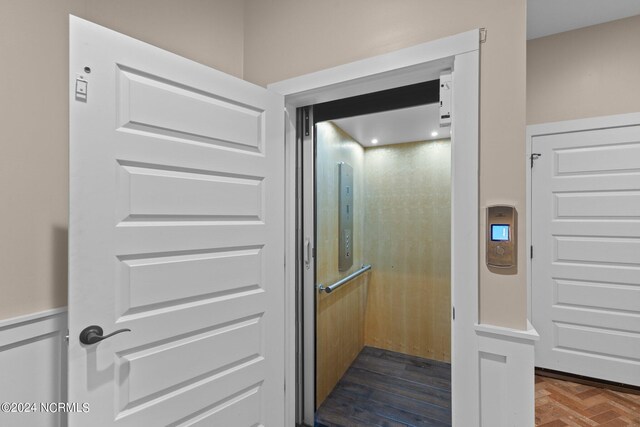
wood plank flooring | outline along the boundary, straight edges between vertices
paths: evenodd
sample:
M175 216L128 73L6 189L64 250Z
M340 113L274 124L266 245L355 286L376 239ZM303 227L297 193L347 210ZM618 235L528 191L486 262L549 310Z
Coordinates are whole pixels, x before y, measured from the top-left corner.
M619 392L552 378L536 376L536 427L563 427L567 426L576 427L594 426L607 427L640 427L640 395Z
M331 393L318 409L316 416L316 427L364 427L451 426L451 373L450 364L370 347L365 347Z
M315 427L362 427L451 426L451 379L450 364L369 347L365 347L328 397L317 411ZM536 375L535 423L537 427L640 427L640 395L622 392Z

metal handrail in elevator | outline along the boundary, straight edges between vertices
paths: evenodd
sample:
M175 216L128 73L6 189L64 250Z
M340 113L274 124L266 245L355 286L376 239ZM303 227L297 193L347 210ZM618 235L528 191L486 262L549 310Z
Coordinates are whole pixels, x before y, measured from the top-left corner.
M325 291L326 293L330 293L353 279L361 275L373 267L369 264L365 265L362 265L362 267L356 271L345 277L341 279L329 286L325 286L321 284L318 285L318 289L320 292Z

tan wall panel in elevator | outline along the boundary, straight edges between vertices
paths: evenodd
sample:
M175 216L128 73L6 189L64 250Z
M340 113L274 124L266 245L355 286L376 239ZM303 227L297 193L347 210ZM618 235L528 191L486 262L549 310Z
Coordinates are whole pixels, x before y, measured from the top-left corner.
M316 159L317 199L317 242L317 283L329 285L358 269L362 265L364 244L363 223L364 198L363 181L364 151L361 145L331 122L317 124L317 155ZM316 406L320 405L332 390L364 346L364 326L367 285L367 277L364 275L331 293L319 293L317 300L316 341ZM347 162L353 169L354 222L353 233L353 265L348 271L339 272L338 265L338 162Z
M450 272L451 162L450 140L430 142L418 142L370 148L365 149L365 246L364 259L373 266L369 281L368 298L366 310L365 345L443 361L450 361L451 301Z

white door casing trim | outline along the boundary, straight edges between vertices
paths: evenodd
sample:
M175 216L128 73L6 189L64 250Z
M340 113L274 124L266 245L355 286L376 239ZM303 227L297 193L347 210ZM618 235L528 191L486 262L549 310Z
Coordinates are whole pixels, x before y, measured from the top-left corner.
M474 327L478 318L479 198L479 29L464 33L290 79L268 85L268 89L285 95L285 107L287 112L286 135L286 260L286 291L285 300L286 390L295 390L295 260L295 211L295 176L296 108L438 78L442 71L453 68L452 185L452 300L456 307L456 320L458 326L452 328L452 361L455 367L452 373L452 409L454 426L478 427L480 415L478 341ZM287 426L295 419L295 393L288 392L285 397Z
M532 218L532 169L530 165L532 150L533 138L545 135L602 129L606 128L631 126L640 124L640 113L628 113L616 115L603 116L571 120L528 125L526 129L526 153L525 157L526 167L526 218ZM532 244L532 221L528 220L526 227L526 245L527 251L526 261L527 283L527 318L531 321L532 315L532 260L529 252Z

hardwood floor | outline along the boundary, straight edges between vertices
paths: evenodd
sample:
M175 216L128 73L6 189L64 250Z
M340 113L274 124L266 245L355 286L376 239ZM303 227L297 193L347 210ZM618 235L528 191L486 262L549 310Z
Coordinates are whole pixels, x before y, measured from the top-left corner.
M450 364L369 347L365 347L331 393L319 408L316 415L316 427L361 427L451 426L451 373Z
M365 347L331 393L316 412L316 427L362 427L451 426L451 375L450 364L369 347ZM535 423L537 427L640 427L640 395L627 393L536 375Z
M640 427L640 395L619 392L552 378L536 375L536 427L553 427L576 426L581 427L590 426L613 427Z

